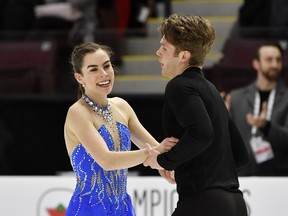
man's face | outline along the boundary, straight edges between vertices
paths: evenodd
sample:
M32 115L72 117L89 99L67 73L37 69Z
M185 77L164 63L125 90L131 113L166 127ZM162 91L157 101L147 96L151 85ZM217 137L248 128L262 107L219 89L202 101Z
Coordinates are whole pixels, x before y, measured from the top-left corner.
M282 58L280 50L276 47L272 46L263 46L259 51L259 60L257 60L257 65L255 69L264 77L268 80L271 81L276 81L278 78L281 72L282 68Z
M161 64L162 72L161 70L162 75L166 77L171 78L175 77L179 72L179 65L181 61L181 59L180 55L175 54L176 48L165 39L165 37L162 37L161 41L160 39L160 46L158 50L156 51L156 55L158 56L160 64Z

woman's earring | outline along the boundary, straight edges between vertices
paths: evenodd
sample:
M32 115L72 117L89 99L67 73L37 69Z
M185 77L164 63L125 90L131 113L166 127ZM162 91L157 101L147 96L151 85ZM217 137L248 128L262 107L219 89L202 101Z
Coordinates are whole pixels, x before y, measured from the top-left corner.
M82 85L83 89L85 86L83 83Z

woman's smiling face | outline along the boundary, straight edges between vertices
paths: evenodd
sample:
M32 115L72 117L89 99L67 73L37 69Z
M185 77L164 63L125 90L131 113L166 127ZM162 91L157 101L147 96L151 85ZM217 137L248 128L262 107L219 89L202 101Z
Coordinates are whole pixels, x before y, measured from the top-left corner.
M106 51L102 50L103 49L99 49L95 51L95 52L87 54L83 59L82 74L77 74L81 76L77 80L81 82L80 83L85 85L85 91L87 94L91 93L92 95L97 94L103 94L108 95L112 90L114 82L114 70L112 66L110 58Z

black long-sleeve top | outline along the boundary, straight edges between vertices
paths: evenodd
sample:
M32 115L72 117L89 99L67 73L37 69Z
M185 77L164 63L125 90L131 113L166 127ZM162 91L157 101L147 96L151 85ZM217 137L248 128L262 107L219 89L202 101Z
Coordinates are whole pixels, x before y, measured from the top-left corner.
M169 81L165 90L165 103L163 109L163 120L164 130L168 138L172 136L178 138L179 142L169 151L158 156L157 160L160 165L167 170L175 170L175 177L177 185L177 190L180 197L191 196L196 195L197 193L210 188L222 188L229 191L238 191L239 185L236 169L242 166L248 162L248 154L242 138L238 130L230 118L223 100L214 85L205 79L200 68L194 67L190 67L181 74Z

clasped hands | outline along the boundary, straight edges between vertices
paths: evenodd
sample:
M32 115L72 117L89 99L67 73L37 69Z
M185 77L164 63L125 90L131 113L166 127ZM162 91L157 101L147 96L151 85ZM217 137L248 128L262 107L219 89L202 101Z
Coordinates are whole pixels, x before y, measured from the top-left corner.
M173 137L169 137L164 139L159 146L155 147L151 147L150 145L146 143L145 146L149 154L148 158L147 158L143 164L146 167L150 166L153 169L157 169L162 177L166 179L169 183L175 183L174 175L174 171L168 171L164 170L164 168L159 165L157 161L157 156L162 153L169 151L173 146L175 146L178 141L178 139Z
M264 128L268 121L266 119L267 106L267 102L265 102L262 104L262 108L260 113L258 117L254 116L252 113L248 113L246 117L246 119L247 123L253 127L254 126L256 126L258 128Z
M265 103L262 103L261 111L259 115L260 116L255 116L251 113L248 113L246 117L246 123L253 127L254 126L256 126L258 128L264 128L268 122L266 119L267 107L267 102L263 102ZM226 92L221 92L220 94L222 97L228 110L230 109L230 106L231 98L230 94L226 94Z

